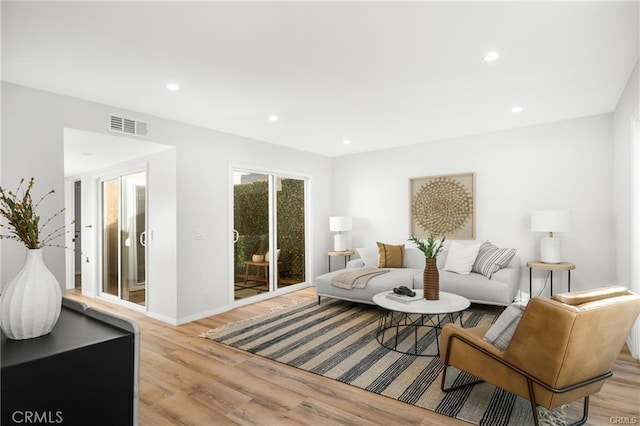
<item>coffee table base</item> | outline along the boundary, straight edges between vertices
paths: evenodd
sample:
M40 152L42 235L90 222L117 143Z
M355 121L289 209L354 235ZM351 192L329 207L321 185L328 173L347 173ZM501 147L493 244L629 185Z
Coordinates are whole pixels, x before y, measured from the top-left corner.
M443 314L414 314L387 310L383 310L379 319L378 328L376 334L376 340L385 348L404 354L416 356L433 357L438 357L440 354L439 337L442 319L448 318L451 323L455 322L455 317L457 316L462 327L462 312L458 312ZM419 353L419 345L422 340L418 336L418 329L425 327L435 330L435 336L437 351L435 354L427 354ZM406 351L398 349L398 343L405 338L399 340L399 336L403 333L408 334L413 334L414 340L413 351ZM427 341L425 347L429 345L431 341ZM427 332L424 337L429 336L430 332ZM389 338L385 341L385 333ZM437 317L437 321L433 320Z

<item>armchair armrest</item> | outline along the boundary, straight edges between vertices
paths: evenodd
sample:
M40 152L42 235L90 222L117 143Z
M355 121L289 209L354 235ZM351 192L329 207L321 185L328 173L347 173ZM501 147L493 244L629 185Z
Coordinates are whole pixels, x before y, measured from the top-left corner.
M445 368L441 385L442 391L450 391L471 384L478 383L478 381L446 388L446 372L448 366L452 366L490 383L500 387L505 380L511 380L513 373L503 359L504 352L482 338L490 326L483 326L465 329L458 325L446 324L442 330L440 343L441 349L441 359ZM526 381L521 379L517 390L509 389L523 397L527 394Z
M464 328L456 324L449 323L444 326L441 333L441 360L445 362L447 354L450 350L449 345L465 345L476 349L480 349L488 355L502 358L504 354L500 349L483 339L490 326L469 328Z

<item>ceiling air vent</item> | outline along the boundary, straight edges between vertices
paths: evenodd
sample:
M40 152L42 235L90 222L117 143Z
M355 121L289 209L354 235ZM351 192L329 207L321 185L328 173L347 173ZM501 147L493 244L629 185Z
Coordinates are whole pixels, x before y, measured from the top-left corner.
M139 136L148 136L148 123L142 121L130 119L118 116L113 115L109 115L109 130L116 132Z

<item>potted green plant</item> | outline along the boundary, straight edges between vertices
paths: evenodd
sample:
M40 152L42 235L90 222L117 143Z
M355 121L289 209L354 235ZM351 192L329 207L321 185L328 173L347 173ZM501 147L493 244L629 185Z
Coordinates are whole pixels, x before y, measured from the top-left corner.
M444 242L446 238L445 236L439 241L434 233L430 233L426 241L419 239L413 236L408 240L415 243L418 249L422 251L426 258L436 258L444 248Z
M59 317L61 308L61 288L56 278L47 268L43 261L42 248L46 246L65 247L52 243L55 239L65 234L67 225L47 232L47 227L52 225L52 221L64 211L63 209L42 223L36 209L54 190L49 191L34 204L32 199L31 192L34 185L34 177L24 186L25 178L22 178L15 192L0 187L0 215L8 222L0 224L0 239L22 242L28 250L25 263L17 275L6 287L0 298L0 325L8 338L17 340L37 337L50 333Z
M434 233L430 233L426 241L419 239L413 236L408 240L415 243L418 249L424 253L425 257L425 267L423 275L423 281L424 297L428 300L439 300L439 274L437 266L437 257L441 252L443 250L446 237L443 236L439 241Z

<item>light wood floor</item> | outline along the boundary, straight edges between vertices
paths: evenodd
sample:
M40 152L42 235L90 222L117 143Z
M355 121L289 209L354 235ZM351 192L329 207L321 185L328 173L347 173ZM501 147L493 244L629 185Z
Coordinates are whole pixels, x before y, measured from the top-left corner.
M396 425L469 425L466 423L348 385L272 361L198 337L201 333L224 324L259 315L277 307L315 296L315 288L311 288L247 306L178 327L168 325L132 311L97 300L82 297L77 290L68 292L68 296L95 307L135 320L141 327L140 425ZM606 382L601 392L591 397L589 426L614 424L612 417L634 418L640 422L640 363L632 358L625 346L616 362L614 376ZM575 402L565 411L573 419L580 418L582 405Z

